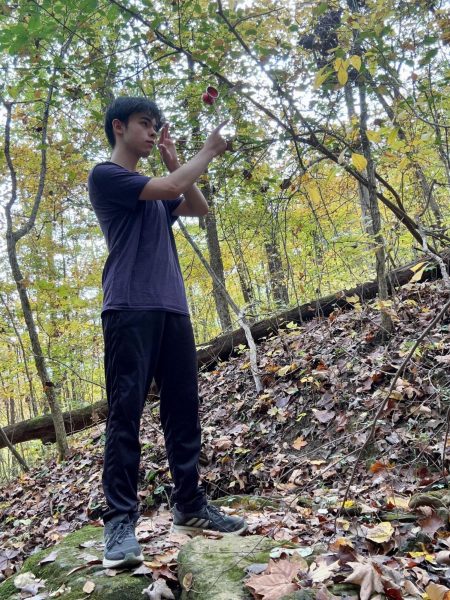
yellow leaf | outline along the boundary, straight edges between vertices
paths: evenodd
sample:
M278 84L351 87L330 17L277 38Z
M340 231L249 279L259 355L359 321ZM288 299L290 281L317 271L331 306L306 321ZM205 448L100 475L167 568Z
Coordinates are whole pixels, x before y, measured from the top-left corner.
M409 281L410 282L419 282L421 279L424 272L427 267L427 263L422 263L425 265L419 270L417 270L413 276Z
M388 541L392 536L394 532L394 528L390 522L380 522L379 524L370 530L366 536L366 538L376 543L381 544Z
M344 61L340 58L336 58L334 62L334 68L336 72L343 67L344 63Z
M391 146L394 145L397 139L398 129L396 128L392 130L387 139L387 143Z
M352 153L351 158L353 164L358 171L363 171L367 166L367 160L363 155L356 153Z
M316 75L314 83L314 89L318 89L326 80L329 77L330 73L329 71L324 71L320 70Z
M424 262L420 262L410 267L410 270L414 272L418 272L417 271L422 269L422 267L428 263Z
M357 55L352 55L349 59L349 63L358 71L360 71L361 65L362 64L361 57Z
M409 502L407 498L405 498L398 496L389 496L386 501L388 505L398 508L405 509L409 509Z
M281 377L286 375L288 373L293 370L297 367L296 363L292 363L291 365L287 365L279 369L276 374Z
M406 170L409 166L410 165L410 161L408 157L406 157L402 159L398 165L398 169L402 171Z
M367 130L367 136L370 141L375 142L375 143L380 142L381 138L381 136L379 132L371 130Z
M360 301L360 299L358 295L354 295L352 296L345 296L345 300L348 302L353 304L361 302Z
M342 67L337 71L337 77L339 82L341 86L345 86L348 80L348 74L346 69Z
M321 197L320 192L317 185L313 182L311 182L307 185L306 189L312 201L316 203L321 203Z
M427 561L431 563L436 563L435 558L434 556L422 551L416 551L414 552L410 552L407 554L413 558L417 558L424 557Z
M252 473L255 474L259 471L264 470L265 466L266 465L262 462L260 463L255 464L252 470Z

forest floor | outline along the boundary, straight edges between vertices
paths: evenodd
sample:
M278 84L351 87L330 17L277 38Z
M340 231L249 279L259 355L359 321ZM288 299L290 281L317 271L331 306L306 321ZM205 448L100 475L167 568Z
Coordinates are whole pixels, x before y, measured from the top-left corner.
M450 598L450 550L448 470L449 459L448 420L450 405L450 313L446 315L420 344L398 381L377 421L373 438L359 457L378 408L388 394L391 381L409 349L446 302L447 295L442 282L408 284L398 291L387 308L395 322L395 333L384 343L378 336L380 314L376 302L333 313L326 319L315 319L300 326L290 323L258 345L259 365L266 390L256 394L246 347L213 371L200 373L201 417L203 429L202 480L211 499L236 494L249 494L281 502L279 510L266 510L263 504L248 513L249 531L306 547L323 542L327 550L304 572L296 570L297 585L320 587L322 600L332 598L325 586L345 581L359 585L362 600L380 592L395 600L406 597ZM101 478L104 424L71 438L71 456L66 462L41 464L0 489L0 580L14 574L28 555L49 546L89 522L99 523L102 507ZM152 516L153 528L140 527L140 536L152 575L175 580L177 545L163 540L171 522L167 506L170 481L159 424L158 403L152 398L145 409L141 437L143 452L139 492L145 516ZM253 573L250 589L255 598L263 598L270 572Z

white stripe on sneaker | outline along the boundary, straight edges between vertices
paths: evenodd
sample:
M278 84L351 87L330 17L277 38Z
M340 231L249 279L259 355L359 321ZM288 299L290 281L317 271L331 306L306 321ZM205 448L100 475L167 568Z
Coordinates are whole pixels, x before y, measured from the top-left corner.
M209 521L208 519L196 518L192 517L186 524L188 526L198 528L205 528L209 525Z

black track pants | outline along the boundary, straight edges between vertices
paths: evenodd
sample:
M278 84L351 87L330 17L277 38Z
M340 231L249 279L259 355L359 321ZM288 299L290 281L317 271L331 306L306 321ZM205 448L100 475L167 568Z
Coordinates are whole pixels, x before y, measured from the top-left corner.
M105 348L105 370L107 397L109 409L106 428L106 440L103 476L103 488L109 509L104 516L104 523L119 514L137 515L138 506L137 487L141 449L139 439L140 422L145 401L153 376L160 391L160 412L168 459L174 485L173 500L183 512L195 511L205 504L204 494L199 484L198 464L201 442L201 434L198 411L197 357L191 321L188 316L162 311L118 311L112 310L104 313L102 317Z

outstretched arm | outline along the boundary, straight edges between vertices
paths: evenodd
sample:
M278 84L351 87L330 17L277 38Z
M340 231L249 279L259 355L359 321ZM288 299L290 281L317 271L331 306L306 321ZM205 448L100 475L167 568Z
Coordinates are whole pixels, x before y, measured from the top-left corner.
M201 150L191 159L183 165L179 165L178 160L171 150L167 138L162 142L160 150L164 161L167 167L166 159L175 170L165 177L153 178L145 185L140 195L139 200L173 199L183 194L194 200L195 210L199 208L197 204L201 201L199 194L204 198L200 191L192 189L195 183L205 170L214 157L223 154L227 148L227 142L220 136L220 131L228 121L224 121L210 134ZM185 214L176 212L181 208L181 204L173 214ZM206 206L203 205L203 212Z

